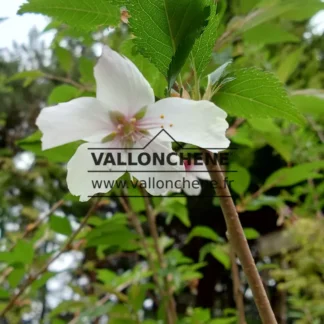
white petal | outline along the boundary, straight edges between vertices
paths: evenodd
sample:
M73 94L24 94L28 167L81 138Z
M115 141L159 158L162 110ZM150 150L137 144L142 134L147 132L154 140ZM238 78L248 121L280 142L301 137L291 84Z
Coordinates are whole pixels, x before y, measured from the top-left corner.
M150 104L154 103L155 99L153 90L147 81L135 65L128 59L122 56L105 45L103 52L95 68L95 76L97 84L97 98L109 106L113 110L119 110L127 116L132 116L140 109Z
M200 182L196 176L194 175L196 174L188 173L187 171L186 176L186 181L184 181L183 191L188 195L191 196L198 196L201 192L202 190Z
M36 124L43 134L42 141L42 146L43 150L62 145L71 142L99 135L106 134L101 139L113 131L114 127L109 118L109 111L101 102L94 98L83 97L85 98L78 98L66 103L60 104L56 106L43 109L37 119Z
M158 124L154 132L150 131L153 134L157 134L163 128L178 142L183 142L195 145L199 147L208 149L214 152L222 151L228 147L230 143L225 134L228 124L226 120L227 114L221 109L211 102L207 101L196 101L177 98L166 98L148 107L148 111L145 118L153 123ZM162 139L165 140L165 135Z
M112 188L114 183L113 182L123 175L126 170L126 166L122 165L118 165L118 154L120 154L122 161L125 161L124 154L126 153L122 150L107 150L107 148L116 147L117 143L111 142L102 144L88 143L80 145L77 151L68 163L67 169L68 167L67 183L70 193L76 196L80 196L80 201L87 201L94 195L98 193L108 193ZM108 153L112 154L113 158L117 165L110 164L102 165ZM99 166L96 164L92 155L93 153L97 161L103 153L103 158ZM93 188L97 181L97 187ZM100 182L101 186L101 190L98 186ZM92 148L96 148L98 150L92 150Z
M160 155L164 153L165 157L170 154L172 164L166 163L163 166L159 163L154 163L153 158L151 159L150 163L146 165L128 166L128 171L140 181L144 181L147 192L153 195L162 195L170 191L177 186L180 188L182 187L182 181L185 177L185 171L184 167L180 162L180 158L171 150L170 146L164 146L162 141L153 140L147 147L148 139L142 139L136 146L144 149L138 150L130 150L133 157L134 161L138 161L141 154L145 155L146 154L152 158L155 152ZM143 162L147 161L144 157Z
M198 165L195 164L191 166L189 171L190 171L191 174L200 179L208 181L211 181L210 175L205 165L206 164ZM188 171L187 172L188 174Z

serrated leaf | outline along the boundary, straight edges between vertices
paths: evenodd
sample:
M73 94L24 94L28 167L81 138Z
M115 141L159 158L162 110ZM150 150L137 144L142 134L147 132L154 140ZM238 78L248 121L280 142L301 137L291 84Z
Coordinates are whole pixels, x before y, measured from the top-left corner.
M270 186L282 187L285 186L291 186L303 181L310 179L323 178L323 175L316 172L319 169L324 169L324 161L318 161L316 162L312 162L299 165L289 168L288 167L280 169L272 174L268 177L265 183L265 187Z
M218 32L219 21L219 17L216 12L217 8L216 2L212 1L211 6L211 11L209 19L208 24L201 36L197 39L195 43L192 52L192 56L193 54L195 68L198 78L203 74L207 66L210 61L213 49L217 38Z
M136 37L135 42L138 46L140 53L150 60L168 80L170 86L183 66L191 51L195 41L200 35L207 22L209 11L205 4L205 1L197 0L182 0L178 1L170 0L133 0L127 7L131 13L130 25Z
M258 26L244 33L244 40L249 43L258 44L273 44L287 42L298 42L301 40L297 36L285 30L284 28L277 24L271 23L265 23Z
M119 5L116 5L116 1L112 0L34 0L30 0L21 6L17 14L32 13L39 13L56 19L74 27L81 29L93 30L102 27L116 26L120 20L120 9Z
M54 215L51 215L49 220L50 228L57 233L68 236L72 233L72 229L71 225L69 221L66 217L62 217Z
M48 105L52 105L69 101L75 98L79 97L82 92L77 88L74 87L70 85L63 84L58 86L53 89L48 99Z
M191 239L195 237L199 237L212 240L212 241L219 242L220 240L220 239L217 233L216 233L210 228L206 226L196 226L189 234L187 238L186 243L188 243Z
M283 118L299 124L304 124L304 118L291 102L284 87L272 73L259 70L255 68L244 68L233 73L234 80L226 84L218 91L214 97L214 102L228 113L238 117L251 118L261 117L259 118L270 118L272 117Z

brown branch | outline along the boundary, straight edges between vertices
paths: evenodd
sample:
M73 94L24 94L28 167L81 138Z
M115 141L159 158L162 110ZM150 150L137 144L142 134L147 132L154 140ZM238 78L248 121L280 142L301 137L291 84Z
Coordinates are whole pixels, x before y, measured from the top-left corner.
M94 91L94 88L92 87L86 86L75 81L69 78L58 76L47 74L46 74L43 76L47 79L57 81L64 83L69 84L83 91Z
M147 194L143 188L142 193L145 203L146 212L148 220L151 235L153 239L155 251L156 251L161 269L165 269L167 265L164 258L163 252L160 247L159 242L159 236L156 224L156 217L152 208ZM166 290L168 301L168 307L167 311L168 315L168 323L173 324L177 322L177 318L176 303L173 294L172 288L170 285L169 278L164 276L164 285Z
M37 273L33 275L29 275L28 279L26 281L19 289L18 293L12 298L4 309L0 312L0 316L5 316L6 313L12 309L18 300L23 294L27 288L43 274L47 271L48 267L55 261L64 253L69 250L70 246L77 236L87 223L88 220L92 214L97 208L99 201L98 199L91 207L82 221L79 227L71 236L60 250L58 253L51 258L47 262Z
M223 212L231 242L236 254L238 256L252 292L263 324L277 324L277 322L273 312L268 298L250 250L232 198L231 197L230 192L227 185L225 185L225 180L218 163L214 164L206 163L206 157L209 152L204 150L203 152L203 156L212 181L216 184L216 195L220 197L220 204Z
M238 266L236 262L236 256L234 250L232 246L230 246L231 269L232 274L233 288L233 294L235 301L238 314L238 324L247 324L245 316L244 303L244 297L242 291Z

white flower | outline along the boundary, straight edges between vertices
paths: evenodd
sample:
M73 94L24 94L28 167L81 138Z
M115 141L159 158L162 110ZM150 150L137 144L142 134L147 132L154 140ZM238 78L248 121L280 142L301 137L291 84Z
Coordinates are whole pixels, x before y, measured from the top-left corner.
M186 181L184 183L183 190L187 195L192 196L196 196L200 194L202 190L200 180L211 181L211 179L206 166L203 164L194 163L193 161L189 162L186 160L184 164L185 168L185 179Z
M115 180L128 170L133 177L147 182L151 176L157 180L179 180L183 178L184 167L177 156L172 156L173 165L162 165L156 166L151 163L143 167L111 162L111 158L105 165L95 165L93 155L98 158L101 153L108 153L117 160L121 157L126 159L130 152L135 160L143 152L151 154L155 152L167 154L172 153L171 145L172 139L167 136L160 136L150 142L163 128L177 141L188 143L204 148L225 148L229 147L229 141L225 136L225 132L228 127L226 120L227 114L222 110L209 101L195 101L178 98L168 98L156 102L152 88L144 77L133 63L108 47L104 47L103 53L94 70L95 77L97 84L97 98L86 97L75 99L69 102L42 110L36 122L43 134L42 141L42 146L44 150L82 139L87 142L80 146L68 164L67 184L71 194L80 196L81 201L87 200L93 195L110 191L105 188L94 188L92 182L98 180ZM165 188L146 187L148 192L156 195L166 193ZM221 149L214 149L215 153Z

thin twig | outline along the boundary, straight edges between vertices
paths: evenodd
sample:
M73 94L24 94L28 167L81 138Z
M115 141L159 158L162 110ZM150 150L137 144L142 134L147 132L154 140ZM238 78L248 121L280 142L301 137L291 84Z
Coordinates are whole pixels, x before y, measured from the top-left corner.
M146 240L145 234L140 222L137 217L135 213L131 208L126 201L124 197L119 197L119 200L122 206L127 214L132 225L136 231L140 238L140 241L143 248L145 252L149 266L153 273L153 279L158 290L161 295L163 291L158 278L158 272L155 266L153 258Z
M163 252L159 244L159 236L158 231L156 225L156 218L148 197L144 189L142 193L145 203L146 212L148 220L151 235L153 239L155 251L156 251L161 269L166 269L166 263L164 257ZM176 303L173 295L172 288L170 285L169 279L166 277L164 277L164 284L166 289L168 301L168 315L169 323L176 323L177 319Z
M234 250L232 246L230 246L231 269L232 274L233 288L233 294L238 314L238 323L241 324L246 324L245 311L244 306L244 302L240 278L238 264L237 266L236 260L236 256Z
M60 82L72 85L77 88L83 91L94 91L94 88L92 87L86 86L75 81L69 78L54 75L46 74L43 76L47 79L56 81L60 81Z
M51 258L47 262L37 273L33 275L29 275L29 276L25 283L20 287L18 292L10 301L4 309L0 312L0 316L4 316L8 311L12 309L16 302L23 294L27 288L43 274L47 271L48 267L55 261L64 253L69 249L72 243L80 232L84 227L87 223L88 220L92 214L97 208L99 201L98 199L91 207L82 221L79 227L71 236L60 250L58 253Z
M232 198L231 197L229 189L225 182L225 180L218 163L214 164L206 163L206 157L210 152L203 150L203 156L212 181L217 184L216 189L216 194L220 199L220 203L225 219L230 240L235 251L240 260L244 272L247 278L247 280L252 291L261 319L263 324L277 324L277 322L259 274L250 250L241 224Z

